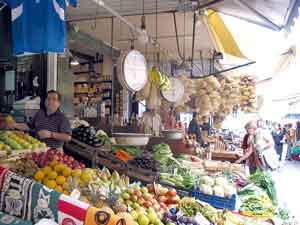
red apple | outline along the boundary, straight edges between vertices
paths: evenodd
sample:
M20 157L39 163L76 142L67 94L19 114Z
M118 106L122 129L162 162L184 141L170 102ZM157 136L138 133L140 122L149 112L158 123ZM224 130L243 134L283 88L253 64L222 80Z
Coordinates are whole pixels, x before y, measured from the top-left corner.
M172 188L170 189L169 190L166 195L169 196L173 197L177 195L176 189Z
M134 190L134 195L136 195L139 199L142 195L142 194L140 190Z
M160 196L158 200L160 203L163 203L167 201L168 200L166 196Z
M146 201L143 205L144 207L148 208L152 207L152 203L150 201Z
M140 197L138 200L138 203L141 205L143 205L145 202L144 198Z

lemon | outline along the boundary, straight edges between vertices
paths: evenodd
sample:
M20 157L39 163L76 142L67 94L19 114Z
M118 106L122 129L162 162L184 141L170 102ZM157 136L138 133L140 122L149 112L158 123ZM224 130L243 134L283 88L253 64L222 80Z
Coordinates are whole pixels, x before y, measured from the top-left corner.
M56 179L56 183L60 185L63 185L64 184L66 180L64 176L57 176Z
M46 186L51 189L55 189L57 185L55 181L53 180L48 180Z
M75 177L80 177L82 173L81 169L76 169L72 171L72 176Z
M46 176L47 175L52 171L52 168L48 166L44 167L42 170Z
M63 190L62 186L58 185L59 186L56 186L55 190L58 192L62 193L63 191Z
M90 173L86 171L85 171L81 174L80 179L84 184L88 184L92 179L92 177Z
M69 177L71 175L72 171L69 167L67 167L63 170L63 174L65 177Z
M42 185L47 185L48 179L49 178L45 177L42 182L44 184Z
M49 165L53 168L59 163L55 160L54 160L52 161L51 161Z
M57 175L58 174L54 171L51 171L48 175L48 179L51 180L52 180L56 179Z
M58 173L62 172L64 170L65 166L62 164L61 163L57 164L54 168L54 170Z
M44 172L40 171L37 171L34 176L34 179L37 181L42 181L43 180L45 176Z
M6 118L6 122L9 126L10 125L14 123L14 120L12 116L7 116Z

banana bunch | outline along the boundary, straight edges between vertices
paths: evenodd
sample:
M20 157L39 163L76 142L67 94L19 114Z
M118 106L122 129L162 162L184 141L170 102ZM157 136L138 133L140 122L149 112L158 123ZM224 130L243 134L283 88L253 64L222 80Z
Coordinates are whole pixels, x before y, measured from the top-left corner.
M154 67L149 71L149 81L153 84L154 84L160 87L161 90L166 90L170 89L170 85L171 85L169 77L167 75L163 74L158 70Z

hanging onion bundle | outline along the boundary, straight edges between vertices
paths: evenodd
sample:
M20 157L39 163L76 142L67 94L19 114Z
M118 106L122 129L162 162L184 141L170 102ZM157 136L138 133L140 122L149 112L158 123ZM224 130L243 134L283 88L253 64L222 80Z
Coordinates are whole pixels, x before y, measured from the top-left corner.
M240 93L241 94L240 101L240 106L242 111L247 112L249 113L254 112L257 110L257 100L256 91L255 80L252 76L246 75L240 77Z

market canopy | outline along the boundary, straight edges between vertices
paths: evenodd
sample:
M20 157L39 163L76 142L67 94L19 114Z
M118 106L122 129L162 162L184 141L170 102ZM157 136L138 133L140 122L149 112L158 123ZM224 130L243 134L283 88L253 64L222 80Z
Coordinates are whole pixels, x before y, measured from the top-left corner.
M146 30L149 35L158 41L161 48L174 59L179 60L183 55L187 65L184 69L189 71L190 62L193 57L198 68L202 66L206 63L203 67L211 68L210 61L213 50L219 51L226 54L235 56L239 58L252 58L245 53L244 50L239 48L239 42L236 43L236 34L233 34L230 26L223 22L223 15L230 15L257 25L277 30L285 27L291 17L293 9L297 6L294 0L286 1L287 0L259 1L229 0L220 1L216 0L212 1L208 1L200 0L198 4L193 1L161 0L147 0L143 1L129 0L107 0L103 1L97 0L79 0L78 9L68 9L68 19L72 24L77 24L82 31L87 33L100 40L110 44L113 40L113 45L123 51L129 50L134 39L134 47L144 52L147 58L155 60L154 54L157 50L149 45L139 43L138 38L128 27L116 19L112 19L112 14L100 5L103 3L120 14L130 23L137 27L141 26L141 16L145 14L146 20ZM197 9L211 9L215 12L208 17L207 24L197 23L195 34L194 49L193 46L193 12ZM260 34L250 34L247 32L242 34L248 36ZM112 25L112 21L114 30L111 31ZM203 59L208 61L203 63ZM199 73L200 69L195 72ZM210 71L206 70L205 74Z

